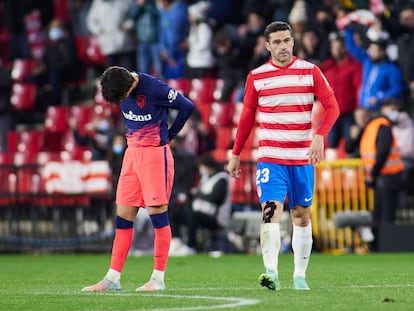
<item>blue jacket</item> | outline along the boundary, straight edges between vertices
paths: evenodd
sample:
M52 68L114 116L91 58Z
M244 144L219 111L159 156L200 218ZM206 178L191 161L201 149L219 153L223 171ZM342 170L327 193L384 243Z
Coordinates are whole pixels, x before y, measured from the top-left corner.
M353 37L354 33L354 29L347 28L345 31L345 45L350 54L362 64L363 70L362 84L360 94L360 99L359 106L371 110L379 110L383 101L390 98L400 98L403 96L404 86L403 77L399 67L388 59L380 62L372 62L366 50L356 45ZM369 98L372 97L376 99L376 105L369 104Z

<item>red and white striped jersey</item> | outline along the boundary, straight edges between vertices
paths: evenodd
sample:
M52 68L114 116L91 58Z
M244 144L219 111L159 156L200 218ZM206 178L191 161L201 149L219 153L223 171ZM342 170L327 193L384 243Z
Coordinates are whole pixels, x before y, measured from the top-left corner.
M256 112L256 119L259 124L259 129L257 133L258 145L258 161L263 161L289 165L302 165L308 163L308 150L312 141L311 111L316 97L321 103L325 110L325 116L320 127L315 133L326 135L336 120L338 113L326 114L330 110L338 110L338 106L331 87L317 66L307 61L293 57L292 63L284 67L277 66L270 61L252 70L247 77L243 104L244 106L233 150L233 154L239 154L254 123L250 121L243 125L243 113L250 115L250 119L255 116L250 112Z

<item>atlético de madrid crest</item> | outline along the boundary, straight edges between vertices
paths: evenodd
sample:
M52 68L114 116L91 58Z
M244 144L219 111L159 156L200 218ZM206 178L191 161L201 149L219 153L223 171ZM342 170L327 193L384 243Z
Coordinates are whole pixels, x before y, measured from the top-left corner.
M143 108L144 107L146 103L146 99L145 95L137 95L136 99L137 105L141 108Z

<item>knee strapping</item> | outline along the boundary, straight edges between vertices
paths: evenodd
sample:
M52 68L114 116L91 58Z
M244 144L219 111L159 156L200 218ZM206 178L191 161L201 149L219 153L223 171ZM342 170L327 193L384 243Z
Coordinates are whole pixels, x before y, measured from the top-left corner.
M272 201L266 201L266 204L263 209L263 223L270 223L276 209L277 208L276 204Z

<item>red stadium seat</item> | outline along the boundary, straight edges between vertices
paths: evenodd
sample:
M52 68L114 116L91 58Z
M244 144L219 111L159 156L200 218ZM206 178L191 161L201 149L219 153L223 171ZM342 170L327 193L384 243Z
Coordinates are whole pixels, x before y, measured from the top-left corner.
M213 102L211 106L211 111L209 119L210 126L211 125L215 127L228 127L232 125L232 118L234 111L234 104L231 103Z
M93 119L94 113L94 108L96 108L92 105L76 105L71 108L69 119L74 121L74 125L75 125L77 130L81 133L85 133L87 130L87 125L90 124Z
M35 84L29 83L15 83L12 88L11 102L12 108L16 111L32 111L35 109L37 88Z
M227 150L232 148L233 144L233 138L234 140L233 133L233 128L229 127L224 127L220 128L217 128L217 133L215 137L215 148L221 150Z
M45 122L45 128L47 131L54 132L65 132L69 129L69 125L68 121L69 119L70 107L68 106L49 106L47 109L46 113Z
M11 130L12 131L8 131L7 136L7 150L9 153L13 153L17 151L18 150L19 132Z
M13 80L17 82L26 82L33 70L35 65L35 60L33 59L16 59L13 61L11 75Z
M191 89L189 93L189 97L194 103L199 104L209 104L213 102L214 100L214 92L216 88L217 79L209 78L204 78L202 79L192 79L191 84Z
M17 147L18 152L33 154L36 154L41 151L43 145L44 135L44 131L38 130L30 130L26 131L22 131L19 136L18 149Z
M212 106L209 104L200 104L195 106L200 115L200 119L203 124L207 125L211 124L209 122L211 111Z
M167 82L167 83L170 87L175 89L185 96L188 96L191 88L191 80L186 78L181 78L179 79L169 79Z

